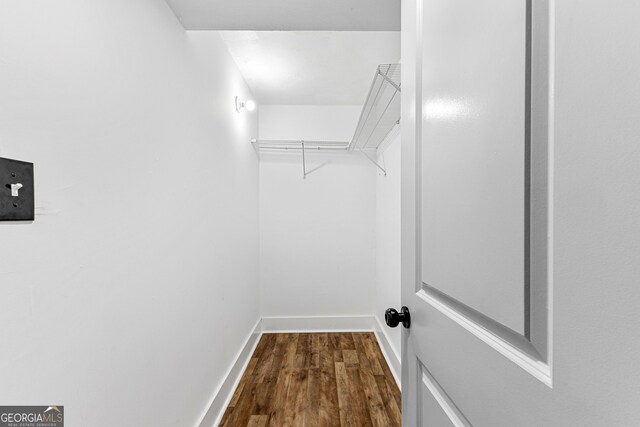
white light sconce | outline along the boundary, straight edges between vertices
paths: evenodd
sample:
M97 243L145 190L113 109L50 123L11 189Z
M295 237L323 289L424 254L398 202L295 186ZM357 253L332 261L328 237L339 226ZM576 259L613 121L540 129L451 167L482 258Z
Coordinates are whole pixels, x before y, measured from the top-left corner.
M243 101L237 96L236 95L235 102L235 107L237 112L240 113L242 109L246 109L248 111L253 111L256 109L256 105L255 101L251 100Z

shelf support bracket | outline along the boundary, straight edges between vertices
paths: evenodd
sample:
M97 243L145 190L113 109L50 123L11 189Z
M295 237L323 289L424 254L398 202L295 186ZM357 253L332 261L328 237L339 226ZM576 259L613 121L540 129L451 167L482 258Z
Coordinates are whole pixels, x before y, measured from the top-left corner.
M303 175L303 179L306 179L306 169L305 150L305 144L304 140L301 141L302 153L302 157Z
M387 173L385 168L384 168L379 164L370 156L363 150L361 148L359 151L364 155L366 156L368 160L372 162L375 166L383 172L384 176L387 176Z

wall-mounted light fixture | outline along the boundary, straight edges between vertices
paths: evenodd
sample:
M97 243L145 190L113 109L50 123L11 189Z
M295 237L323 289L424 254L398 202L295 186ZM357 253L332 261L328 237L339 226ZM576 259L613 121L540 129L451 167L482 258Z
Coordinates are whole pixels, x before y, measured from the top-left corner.
M251 111L255 110L256 106L256 105L255 101L251 100L243 101L237 96L236 95L235 102L235 107L237 112L240 113L242 109L246 109L247 111Z

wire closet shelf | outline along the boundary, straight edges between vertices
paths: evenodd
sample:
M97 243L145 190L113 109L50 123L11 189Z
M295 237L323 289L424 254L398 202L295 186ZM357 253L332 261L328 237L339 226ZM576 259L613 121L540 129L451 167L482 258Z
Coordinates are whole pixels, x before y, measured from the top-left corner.
M383 143L400 122L401 106L401 64L383 64L378 66L353 137L349 145L349 150L376 151Z
M386 175L386 170L375 159L377 151L400 122L401 100L401 73L400 64L382 64L377 67L370 89L359 118L354 135L351 141L275 140L268 140L252 139L252 143L259 152L300 152L302 161L303 177L307 177L306 161L305 154L323 151L344 152L359 151L363 154L378 168Z

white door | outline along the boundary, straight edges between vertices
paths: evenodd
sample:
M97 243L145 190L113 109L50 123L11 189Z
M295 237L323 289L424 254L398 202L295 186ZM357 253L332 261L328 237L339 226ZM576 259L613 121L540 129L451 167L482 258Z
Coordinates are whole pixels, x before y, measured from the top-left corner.
M411 327L403 331L403 419L406 426L640 426L640 322L637 314L640 253L638 242L639 162L633 169L628 162L640 160L638 115L640 100L609 99L610 89L623 99L623 85L637 97L640 33L627 15L638 16L636 2L559 2L558 8L552 0L403 0L402 269L402 301L411 311ZM615 122L617 102L628 119ZM613 184L627 188L627 205ZM611 162L611 168L600 167L598 154ZM597 36L611 37L610 43L598 42ZM611 55L606 65L597 60ZM613 48L620 56L606 54ZM591 40L588 48L580 38Z

